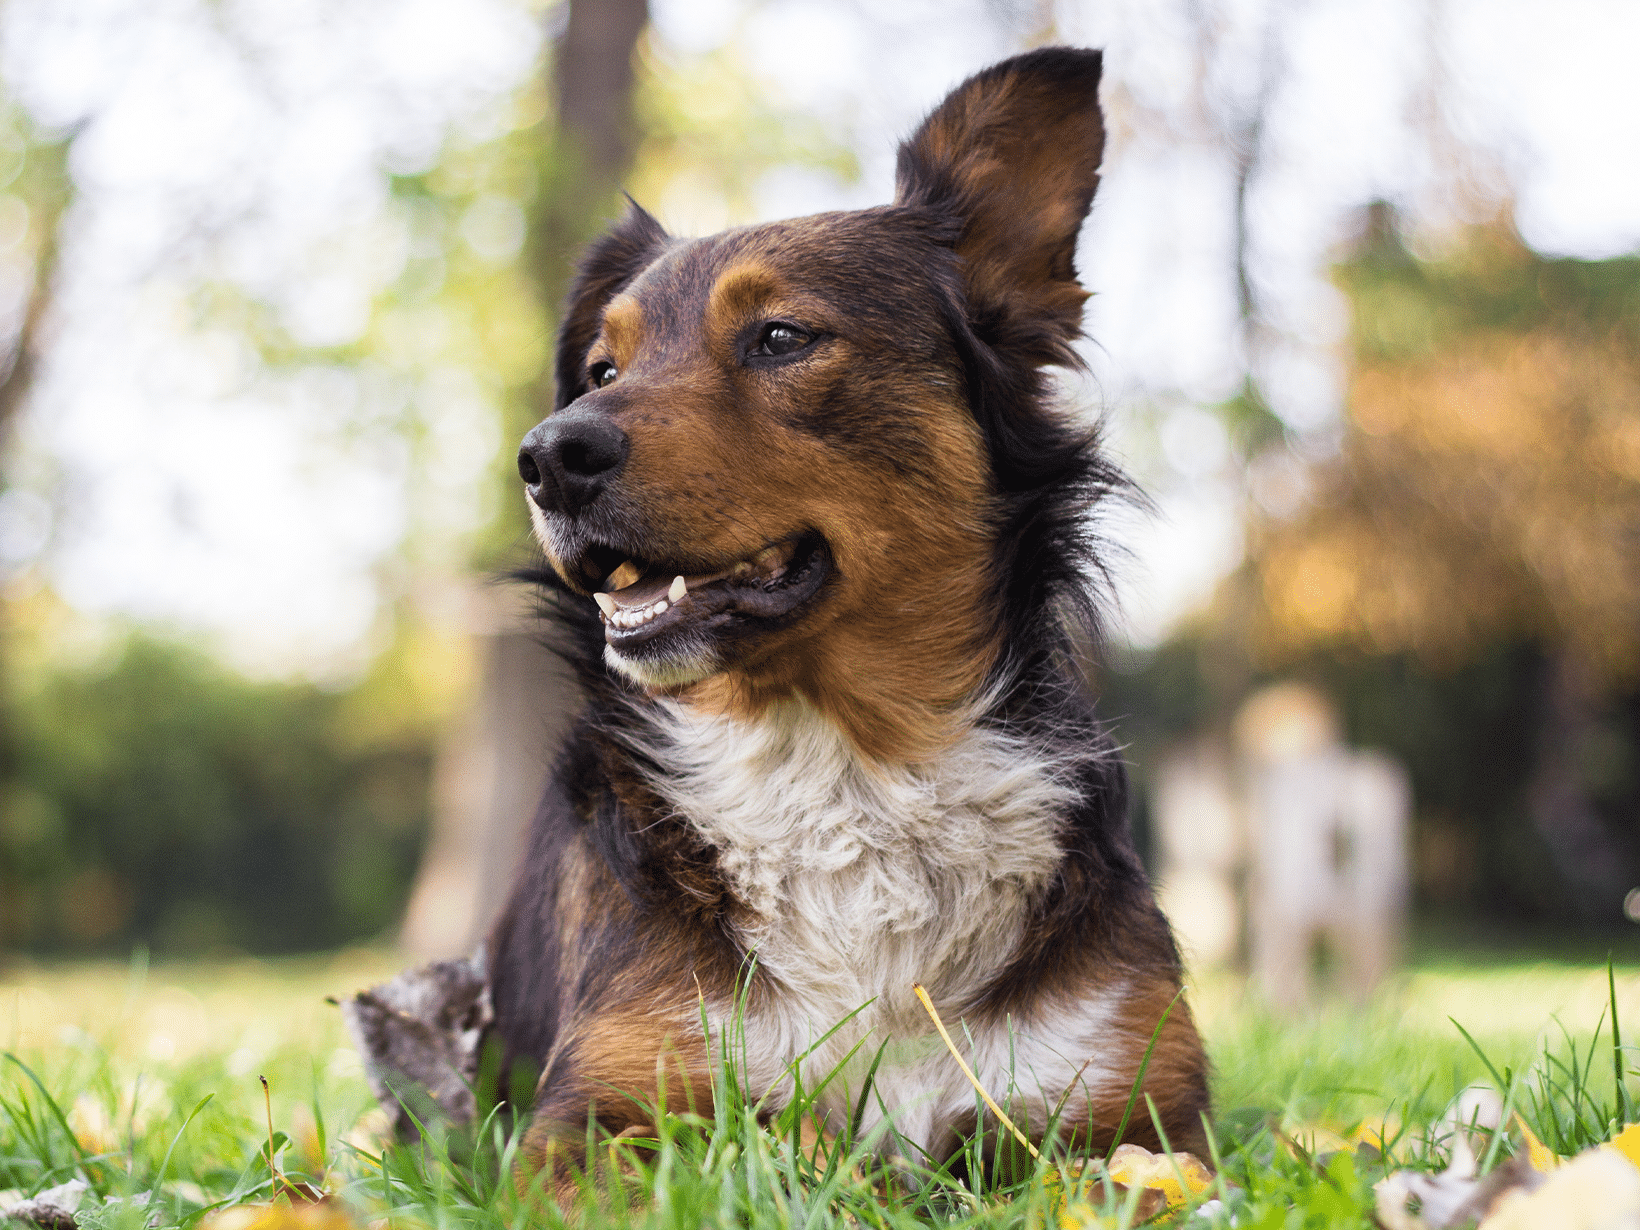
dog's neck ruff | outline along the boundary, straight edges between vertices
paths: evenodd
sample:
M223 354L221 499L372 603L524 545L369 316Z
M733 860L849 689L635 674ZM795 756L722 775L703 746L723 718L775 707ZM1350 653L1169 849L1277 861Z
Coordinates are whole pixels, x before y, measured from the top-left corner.
M983 723L970 722L939 760L912 766L886 766L865 760L823 713L797 699L776 705L755 722L703 715L670 700L654 707L653 787L717 852L719 870L741 906L735 936L757 963L758 991L744 1005L712 1004L720 1028L740 1033L752 1094L784 1085L784 1068L852 1013L858 1014L803 1063L810 1089L862 1039L868 1040L850 1067L864 1066L882 1043L890 1045L876 1078L880 1091L905 1086L888 1104L916 1106L896 1116L897 1131L929 1148L972 1101L911 990L922 982L954 1024L1019 951L1032 903L1046 890L1064 856L1061 836L1068 810L1079 800L1078 771L1097 750L1041 746ZM1096 1002L1052 1007L1042 1019L974 1023L975 1061L998 1090L1051 1074L1067 1087L1071 1070L1089 1056L1114 1002L1101 996ZM858 1089L856 1074L835 1084L838 1098ZM1035 1075L1021 1079L1010 1065L1024 1061Z
M840 730L813 706L796 699L778 703L756 721L701 715L676 702L662 702L656 716L664 734L652 786L718 853L719 870L743 907L739 937L767 974L809 989L830 988L852 1006L916 980L955 993L994 970L1015 945L1026 904L1041 891L1062 857L1058 835L1066 809L1079 797L1072 781L1075 760L977 723L968 723L943 756L923 765L887 766L864 759ZM883 968L897 958L909 963L901 971Z
M809 703L796 699L779 703L754 722L699 714L675 702L663 702L654 714L662 734L652 786L717 852L719 870L741 906L736 937L765 975L814 1003L817 1019L836 1011L824 1028L870 999L924 1026L909 987L920 980L945 1003L963 1003L1013 955L1030 901L1042 891L1062 858L1059 835L1066 809L1079 798L1072 775L1077 757L1034 747L992 728L970 722L939 759L919 765L887 766L865 759L831 721Z

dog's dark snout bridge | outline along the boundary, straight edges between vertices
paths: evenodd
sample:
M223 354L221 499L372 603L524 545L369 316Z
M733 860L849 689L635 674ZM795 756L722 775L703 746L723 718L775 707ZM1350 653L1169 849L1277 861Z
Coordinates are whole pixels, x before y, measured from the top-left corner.
M545 511L574 515L592 502L623 467L631 447L627 436L609 417L589 409L570 409L558 412L537 425L525 436L517 459L519 472L533 500Z

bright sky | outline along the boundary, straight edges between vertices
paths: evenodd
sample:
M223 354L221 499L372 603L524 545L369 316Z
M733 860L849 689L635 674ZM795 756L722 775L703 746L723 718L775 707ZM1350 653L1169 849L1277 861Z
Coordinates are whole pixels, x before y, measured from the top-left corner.
M19 587L47 578L76 606L196 628L253 671L344 672L369 650L381 602L397 584L392 551L410 526L432 527L454 543L478 520L483 467L497 444L485 374L443 369L268 377L233 331L190 319L186 292L208 277L272 302L303 341L346 342L360 331L373 294L399 274L413 238L381 175L428 166L445 140L481 141L511 121L508 100L536 64L538 21L514 0L275 0L220 5L202 0L11 0L0 16L0 74L47 123L90 122L75 148L76 206L57 340L23 434L13 493L0 501L0 552ZM1449 208L1444 174L1407 118L1437 71L1457 135L1484 147L1513 186L1526 239L1544 250L1597 257L1640 248L1640 80L1626 60L1640 43L1640 6L1625 0L1453 0L1435 7L1441 58L1433 71L1426 50L1429 0L1316 0L1304 5L1228 0L1212 96L1249 97L1272 7L1284 15L1277 47L1284 65L1252 207L1256 280L1278 334L1265 374L1273 402L1311 450L1325 451L1337 415L1344 306L1324 276L1364 201L1388 196L1435 225ZM1180 0L1077 0L1053 8L1059 39L1105 47L1113 137L1080 265L1096 295L1088 319L1096 381L1079 392L1112 412L1115 444L1158 498L1163 516L1121 529L1138 558L1124 588L1130 635L1152 640L1239 558L1238 483L1218 420L1199 408L1233 393L1241 372L1230 269L1230 162L1197 109L1196 54ZM705 54L733 39L772 100L820 115L860 151L859 184L790 169L768 176L756 200L764 217L885 201L890 194L894 143L958 78L1018 48L1025 11L983 0L858 7L782 0L652 0L656 29L674 58ZM723 205L682 183L652 205L679 230L721 225ZM419 484L395 425L419 405L441 462L430 489Z

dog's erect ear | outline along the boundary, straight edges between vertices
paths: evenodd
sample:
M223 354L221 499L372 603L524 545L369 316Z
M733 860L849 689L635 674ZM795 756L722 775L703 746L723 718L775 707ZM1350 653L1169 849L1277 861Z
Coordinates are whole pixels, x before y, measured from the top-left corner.
M577 267L576 279L567 299L557 345L555 409L560 409L588 391L584 366L587 354L599 332L605 304L660 255L671 239L659 222L629 197L629 210L620 222L589 245Z
M1102 68L1100 51L1058 47L1038 50L988 67L956 88L901 147L898 155L896 204L930 209L949 216L962 227L956 250L963 257L971 315L1005 314L1015 326L1037 324L1054 351L1079 334L1085 291L1078 285L1074 263L1076 239L1097 187L1104 134L1097 93ZM1031 357L1040 363L1060 356L1039 353Z

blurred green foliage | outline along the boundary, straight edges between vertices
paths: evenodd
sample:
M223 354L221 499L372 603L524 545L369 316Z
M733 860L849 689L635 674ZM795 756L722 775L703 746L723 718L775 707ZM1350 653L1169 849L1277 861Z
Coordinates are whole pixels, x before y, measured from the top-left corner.
M1335 276L1348 295L1352 310L1352 349L1363 362L1412 361L1428 358L1477 334L1495 331L1522 334L1547 328L1588 336L1614 334L1630 346L1640 344L1640 255L1598 260L1548 257L1526 250L1508 226L1474 227L1455 250L1437 259L1417 259L1403 244L1384 205L1374 205L1365 244L1352 258L1336 267Z
M136 634L86 665L53 667L6 697L7 756L0 840L0 947L46 952L117 951L141 940L161 951L190 952L221 948L266 952L323 948L375 936L397 922L428 824L431 739L408 732L360 741L352 697L304 684L250 682L184 646Z

